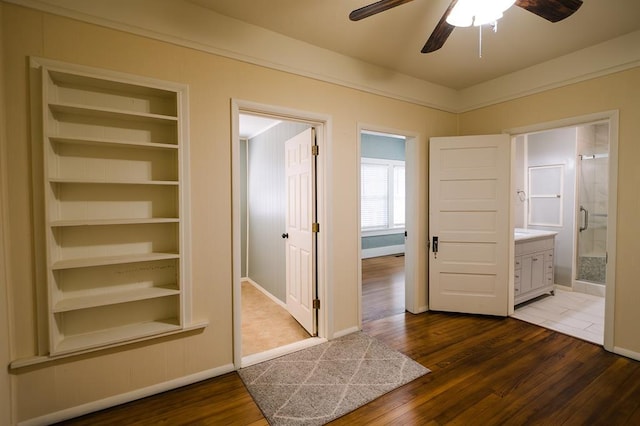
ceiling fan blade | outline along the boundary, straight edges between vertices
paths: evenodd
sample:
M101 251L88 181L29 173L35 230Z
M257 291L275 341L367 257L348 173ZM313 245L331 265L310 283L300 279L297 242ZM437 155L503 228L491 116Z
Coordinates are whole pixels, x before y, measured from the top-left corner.
M455 27L447 22L446 19L458 0L453 0L443 15L428 39L421 51L421 53L429 53L440 49L444 44Z
M520 7L541 17L551 22L558 22L570 16L582 6L583 2L582 0L517 0L515 4Z
M353 21L357 21L398 6L413 1L411 0L380 0L376 2L360 8L353 11L349 14L349 19Z

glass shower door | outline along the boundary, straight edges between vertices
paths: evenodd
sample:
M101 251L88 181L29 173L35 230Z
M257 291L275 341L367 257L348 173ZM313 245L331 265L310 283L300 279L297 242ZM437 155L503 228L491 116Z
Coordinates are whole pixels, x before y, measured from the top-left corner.
M608 135L608 125L595 125L593 132L594 136L590 144L579 145L578 166L578 198L579 213L577 226L578 244L576 280L599 284L606 284L606 265L608 194L608 137L598 135Z

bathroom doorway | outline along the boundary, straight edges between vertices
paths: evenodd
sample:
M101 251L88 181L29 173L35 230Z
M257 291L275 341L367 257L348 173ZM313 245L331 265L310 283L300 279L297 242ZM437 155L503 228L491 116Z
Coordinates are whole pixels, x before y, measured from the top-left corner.
M513 206L515 227L556 233L554 252L554 272L555 296L545 295L515 307L514 317L600 344L608 345L606 336L612 337L613 291L615 280L613 267L608 267L615 252L615 222L608 219L615 216L616 171L617 163L617 113L605 113L603 117L552 126L520 132L514 137L515 155L513 170L515 192ZM537 177L554 175L544 187L544 180ZM546 191L541 188L554 188Z

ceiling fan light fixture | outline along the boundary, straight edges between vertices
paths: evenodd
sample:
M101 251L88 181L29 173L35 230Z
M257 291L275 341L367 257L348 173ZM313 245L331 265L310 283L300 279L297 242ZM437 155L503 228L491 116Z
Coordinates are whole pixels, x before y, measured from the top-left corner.
M494 22L501 18L504 12L514 4L516 0L458 0L454 7L446 18L446 22L451 25L459 27L478 26Z

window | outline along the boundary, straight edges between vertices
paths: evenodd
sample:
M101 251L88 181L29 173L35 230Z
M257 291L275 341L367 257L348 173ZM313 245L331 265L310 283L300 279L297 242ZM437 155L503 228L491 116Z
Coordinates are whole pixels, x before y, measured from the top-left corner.
M403 161L362 158L361 163L361 227L363 231L379 230L403 228L405 224L405 165Z

